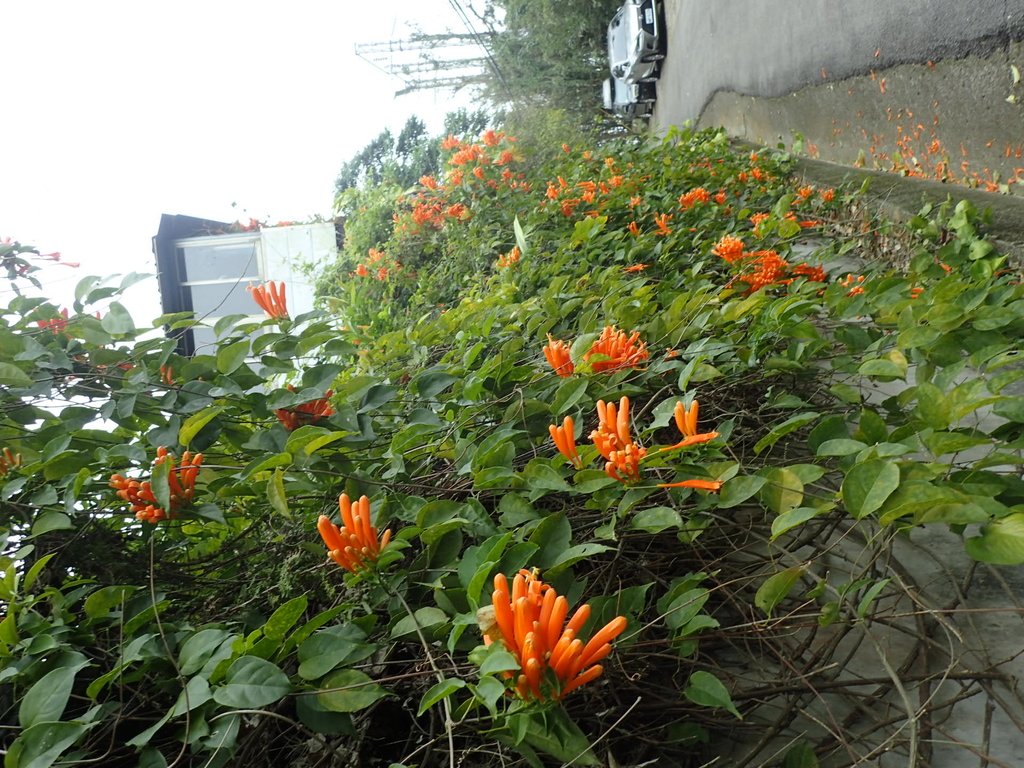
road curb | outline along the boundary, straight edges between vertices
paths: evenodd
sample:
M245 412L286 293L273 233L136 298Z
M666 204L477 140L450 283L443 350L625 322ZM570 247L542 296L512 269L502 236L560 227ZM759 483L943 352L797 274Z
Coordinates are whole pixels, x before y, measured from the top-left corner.
M983 229L1002 252L1019 261L1024 261L1024 198L996 194L974 189L880 171L855 168L819 160L796 158L795 174L818 186L837 186L847 183L861 188L867 182L865 193L867 203L885 218L904 223L917 214L927 202L937 206L949 198L955 201L963 199L970 201L979 211L989 210L992 216Z

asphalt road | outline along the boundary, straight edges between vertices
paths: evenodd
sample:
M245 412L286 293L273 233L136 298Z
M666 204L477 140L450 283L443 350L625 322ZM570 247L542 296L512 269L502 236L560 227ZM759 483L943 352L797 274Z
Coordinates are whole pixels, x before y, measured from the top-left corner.
M691 119L699 124L723 126L731 135L761 144L792 143L800 133L809 157L1024 195L1024 82L1013 83L1014 67L1024 74L1024 0L764 0L666 1L668 52L657 87L658 101L651 122L656 132Z
M1024 0L754 0L666 0L669 49L659 87L659 109L676 122L697 118L714 93L725 90L748 96L777 97L826 80L832 81L904 64L988 54L1014 40L1024 39Z

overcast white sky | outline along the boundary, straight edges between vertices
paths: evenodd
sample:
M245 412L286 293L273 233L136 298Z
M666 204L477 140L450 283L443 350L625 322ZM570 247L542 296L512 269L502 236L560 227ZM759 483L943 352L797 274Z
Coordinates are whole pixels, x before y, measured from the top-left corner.
M48 268L44 279L54 293L66 293L82 275L154 270L150 242L163 212L219 219L302 220L314 214L330 215L334 179L342 163L385 128L399 129L410 114L418 114L436 131L447 109L469 103L470 95L428 91L393 99L401 85L354 55L354 44L408 37L410 20L427 33L463 29L448 0L296 0L287 4L262 0L177 0L173 2L2 1L0 7L3 60L0 73L0 238L8 236L81 263L79 270ZM136 289L129 306L141 323L155 318L155 279Z

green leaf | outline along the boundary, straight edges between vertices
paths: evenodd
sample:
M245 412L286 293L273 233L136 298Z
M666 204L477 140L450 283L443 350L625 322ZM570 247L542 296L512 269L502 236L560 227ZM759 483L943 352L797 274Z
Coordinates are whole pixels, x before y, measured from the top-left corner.
M562 551L546 569L546 575L553 577L578 561L609 550L610 546L589 542L570 547Z
M682 518L676 510L664 505L637 511L633 516L629 527L649 533L657 533L668 528L680 528L683 523Z
M819 762L812 746L807 741L800 741L787 752L782 764L781 768L819 768Z
M819 445L816 451L816 456L843 456L856 454L868 447L865 443L855 440L843 438L826 440Z
M216 367L219 372L225 374L230 374L241 366L250 352L250 339L243 340L222 346L218 349L216 356Z
M430 369L420 374L412 383L411 388L423 398L428 400L432 399L460 379L444 370L438 369Z
M319 679L342 663L352 664L372 654L377 649L376 645L362 642L367 636L356 624L346 623L316 632L302 641L298 648L299 676L306 680Z
M207 628L197 632L184 642L179 651L178 664L181 674L187 676L193 674L202 668L214 653L231 635L227 630L216 628Z
M768 509L778 514L784 513L798 506L802 503L804 495L804 485L797 473L785 468L777 468L764 472L765 484L760 493L762 501Z
M879 509L890 495L898 488L900 480L900 469L895 463L879 459L873 459L854 466L844 478L841 489L842 498L848 512L859 519Z
M18 367L10 363L0 362L0 385L15 387L27 387L32 385L33 379Z
M263 635L272 640L279 641L283 640L286 634L301 617L306 609L308 601L306 595L301 595L286 602L277 608L267 621L263 628Z
M151 472L151 489L158 505L165 510L171 510L171 502L169 480L169 475L171 463L168 459L154 465Z
M23 696L19 709L19 722L22 728L27 729L37 724L60 720L71 694L77 672L87 665L87 661L80 661L72 665L60 667L49 672L37 681Z
M552 467L546 459L537 458L532 460L524 467L522 475L531 492L554 491L567 492L571 490L569 485L559 472ZM531 500L537 499L540 494L531 494Z
M75 528L70 517L62 512L52 510L48 510L41 513L33 523L31 531L31 536L39 536L57 530L69 530Z
M189 680L171 709L170 715L173 719L193 710L211 700L212 696L208 680L200 674Z
M754 445L754 452L758 454L775 444L781 438L795 431L819 418L820 414L816 412L805 412L793 416L782 423L774 427Z
M271 662L254 656L241 656L232 663L227 672L225 684L214 691L214 700L226 707L245 709L255 709L271 704L291 691L291 684L286 674Z
M967 553L977 561L1003 565L1018 565L1024 563L1024 512L1017 512L983 526L980 536L967 539L965 545Z
M430 630L448 622L448 615L440 609L432 606L428 606L416 610L413 616L406 615L394 624L391 633L391 637L397 639L416 634L417 625L429 639L431 634Z
M25 575L23 583L23 589L25 593L29 593L37 580L39 575L48 563L58 553L49 553L39 558L28 570Z
M564 512L558 512L544 518L534 530L528 542L538 545L539 549L535 557L535 563L538 567L545 568L556 562L565 550L570 546L572 533L570 524Z
M754 496L766 484L766 478L754 475L734 477L723 485L718 500L718 508L729 508L737 506Z
M710 673L702 670L691 674L687 687L684 692L686 698L697 705L727 710L739 719L744 719L733 703L728 690L720 680Z
M124 585L115 585L102 588L89 595L83 606L86 616L92 619L109 617L112 608L117 607L121 609L128 597L138 591L139 587Z
M552 414L559 415L571 408L585 395L589 380L585 377L572 377L562 381L555 393L551 408Z
M480 667L480 676L492 675L507 671L515 671L520 669L520 665L512 654L501 648L493 649L500 644L495 643L488 652Z
M10 747L4 762L5 768L49 768L59 757L89 729L90 725L73 722L41 722L23 731Z
M108 333L115 336L129 333L133 331L135 327L132 318L126 309L119 302L112 302L109 307L107 312L101 319L101 326Z
M806 572L808 564L793 566L771 576L760 586L755 595L754 604L770 617L774 609L790 592L799 581L802 574Z
M805 507L799 507L787 511L779 515L773 520L771 529L772 541L784 533L828 511L830 507L821 508Z
M268 481L267 488L268 499L272 507L277 513L287 517L291 517L284 486L284 474L282 469L278 468L274 472L272 476Z
M466 681L456 678L446 678L433 686L425 692L421 699L419 707L416 716L420 716L432 706L442 700L450 696L456 691L466 687Z
M185 420L180 429L178 435L178 442L183 446L188 446L192 440L208 423L226 409L222 406L211 406L195 413L190 416Z
M528 251L527 243L524 231L517 215L513 220L513 227L516 243L520 250L521 255L525 257L527 255Z
M280 467L290 466L293 461L293 455L287 451L266 456L262 455L258 456L243 469L240 475L241 479L246 479L260 472Z
M378 700L388 695L387 691L376 683L366 673L353 669L342 669L331 675L322 682L323 687L317 695L319 702L325 709L335 712L356 712L368 707Z

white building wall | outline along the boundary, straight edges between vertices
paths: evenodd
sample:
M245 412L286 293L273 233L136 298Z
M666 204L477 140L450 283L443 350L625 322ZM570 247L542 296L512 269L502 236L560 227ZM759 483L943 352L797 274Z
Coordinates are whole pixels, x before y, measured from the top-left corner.
M265 280L284 281L287 285L287 295L289 312L292 317L314 309L314 280L319 268L333 261L337 255L334 224L330 222L266 228L261 231ZM307 274L304 266L314 264L313 275Z

